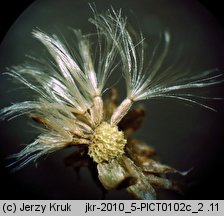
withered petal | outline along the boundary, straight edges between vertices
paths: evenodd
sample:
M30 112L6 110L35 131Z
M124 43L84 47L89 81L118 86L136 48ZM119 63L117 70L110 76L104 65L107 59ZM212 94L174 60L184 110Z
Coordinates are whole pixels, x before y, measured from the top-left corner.
M187 172L181 172L169 166L162 164L159 162L150 158L151 157L155 156L156 152L155 152L154 148L139 140L135 139L128 139L128 142L126 147L126 151L131 158L135 163L138 166L145 172L158 174L173 173L178 173L182 175L186 175Z
M129 177L127 178L120 183L117 187L118 190L123 189L125 189L131 185L136 184L138 180L134 177Z
M129 111L127 114L121 121L118 125L121 130L123 131L126 136L127 137L128 137L141 127L142 127L145 115L145 112L143 107L140 107Z
M144 172L151 173L165 174L168 173L177 173L179 172L175 169L169 166L165 165L164 165L154 160L150 159L146 159L141 165L141 167Z
M154 189L150 184L148 177L144 175L144 174L141 170L141 169L136 166L133 161L124 155L120 157L112 160L108 162L104 162L97 165L98 172L99 174L99 178L104 187L108 190L116 188L120 186L125 182L132 183L132 185L126 185L129 186L125 189L129 192L137 198L142 199L154 199L156 198L156 194ZM135 180L133 181L127 181L130 179Z
M104 187L108 190L116 188L119 184L120 184L126 179L130 177L130 176L123 167L122 167L117 159L113 159L108 162L103 162L98 164L97 166L99 178Z
M151 184L155 187L165 189L177 191L177 192L182 193L181 187L179 187L177 183L166 178L159 177L154 175L147 175L148 179L149 179L150 183Z
M136 184L130 185L132 186L127 187L127 190L136 197L136 198L141 199L149 200L156 199L156 193L154 189L150 183L148 177L143 173L139 167L137 167L131 159L125 156L123 156L122 158L121 156L120 162L130 175L136 178L137 180Z
M133 139L129 138L125 150L130 157L135 163L136 165L141 166L147 161L149 157L151 157L155 156L156 153L154 149L145 143L141 141L136 139Z
M129 153L141 156L150 157L154 156L156 153L153 147L149 146L149 145L142 141L137 139L130 138L127 140L127 144L126 146L128 153Z

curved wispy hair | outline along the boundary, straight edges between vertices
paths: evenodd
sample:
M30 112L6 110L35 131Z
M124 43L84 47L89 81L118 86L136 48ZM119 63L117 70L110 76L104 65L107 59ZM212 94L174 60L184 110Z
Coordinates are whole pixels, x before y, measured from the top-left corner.
M15 66L11 68L5 73L18 80L30 89L37 93L39 97L32 100L14 104L8 108L3 108L0 112L1 118L11 118L20 115L26 114L44 126L41 130L41 133L34 142L29 145L18 154L12 156L18 160L20 164L17 169L47 153L73 145L80 144L91 145L91 135L98 125L104 121L108 121L104 119L104 107L102 96L107 81L111 74L118 65L116 58L121 58L120 66L123 72L123 76L126 82L127 96L116 109L109 120L112 126L117 125L127 113L135 101L156 98L174 98L197 104L213 110L213 108L197 101L197 98L210 99L199 95L180 92L177 90L183 90L203 88L213 86L223 82L223 74L215 70L207 71L198 75L190 77L170 76L169 72L172 68L168 68L161 73L161 67L168 53L170 41L170 35L168 31L165 31L159 44L156 45L150 59L145 61L149 62L149 66L145 68L144 49L144 38L140 32L138 40L128 31L126 18L122 17L121 10L116 12L114 9L109 10L104 14L98 14L92 6L94 17L89 21L96 26L97 34L97 41L93 40L91 35L83 35L80 30L72 30L76 38L77 46L76 54L68 47L55 35L51 36L38 29L33 30L32 34L36 38L46 47L53 60L49 61L40 59L36 60L37 64L27 63L21 66ZM158 48L162 46L163 50L158 56ZM93 49L97 47L97 59Z
M199 103L196 99L222 99L220 98L213 98L205 97L195 94L185 93L177 90L190 90L200 88L204 88L216 85L223 82L223 74L217 69L212 69L194 76L189 76L189 74L183 73L175 74L171 71L176 69L174 65L172 65L162 71L161 69L167 56L170 45L170 35L169 31L164 31L159 41L155 46L150 59L145 59L144 48L144 39L142 33L140 33L138 38L129 31L127 27L127 20L122 15L120 10L117 12L112 9L107 11L106 15L96 14L94 19L90 21L98 28L107 33L117 46L122 61L123 77L125 78L127 90L127 97L134 101L156 98L173 98L200 105L206 108L213 110L213 108L203 103ZM158 57L158 51L162 46L162 50ZM144 65L147 61L147 66Z

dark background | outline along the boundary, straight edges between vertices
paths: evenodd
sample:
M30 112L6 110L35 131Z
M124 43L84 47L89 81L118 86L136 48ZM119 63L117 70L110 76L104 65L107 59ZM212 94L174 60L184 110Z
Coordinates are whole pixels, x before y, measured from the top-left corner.
M1 17L0 21L1 31L1 36L0 41L1 41L11 26L14 22L28 6L34 2L34 0L21 0L18 2L12 1L14 0L10 0L8 1L4 1L4 2L1 6ZM222 8L222 2L218 0L201 0L197 1L199 2L207 8L216 18L220 23L224 24L224 18Z
M88 181L88 184L80 183L75 173L68 171L68 167L63 174L63 164L60 160L62 155L66 155L67 151L60 155L57 153L40 163L36 170L32 165L17 173L11 174L4 168L5 164L5 157L9 151L0 148L0 164L1 168L0 191L0 199L100 199L101 193L92 181L89 182L90 176L85 169L81 171L81 181ZM201 154L207 154L206 160L211 156L211 161L209 162L203 160L201 161L203 169L196 170L192 178L194 181L191 187L184 197L174 196L174 198L187 199L223 199L224 186L222 177L223 165L223 121L223 114L222 112L214 117L214 114L205 114L205 111L202 111L201 118L207 118L208 120L200 123L205 124L204 128L210 136L205 137L207 143L211 143L211 145L200 149ZM1 7L1 20L0 18L1 41L11 26L17 19L18 17L33 1L21 1L6 1ZM200 1L216 18L223 26L224 23L224 18L221 11L222 6L220 1L216 1ZM1 122L1 145L2 145L13 140L14 135L14 131L9 132L13 127L13 123ZM107 199L126 199L131 198L123 191L119 192L113 191L108 195ZM41 168L45 164L50 164L49 179L45 178L42 179L42 175L46 175L47 169L41 172ZM212 152L212 146L214 143L218 143L214 154L209 155L210 147ZM168 116L163 116L166 120L172 122L172 117ZM174 119L174 129L178 129L178 122ZM201 119L195 118L193 124L197 125ZM195 126L195 130L200 133L201 128ZM21 137L21 140L17 140L16 143L23 143L24 141ZM152 110L154 107L154 113L156 116L155 105L151 105ZM197 112L192 114L187 114L190 116L197 116ZM182 105L177 105L176 109L178 113L178 110ZM83 191L88 191L89 189L92 193L83 193ZM166 109L173 111L172 110L172 105ZM69 183L66 188L67 183L66 178L69 178ZM173 196L168 195L167 198L172 198ZM164 129L161 125L158 129ZM23 134L25 130L18 132ZM181 168L187 168L184 164ZM70 185L74 179L74 185ZM206 133L201 132L203 137ZM55 161L57 162L55 168L54 165ZM36 183L38 178L39 185ZM23 126L27 129L29 126ZM159 150L163 148L158 146ZM182 157L186 159L187 155ZM30 141L27 137L26 141ZM177 156L177 162L178 158L182 156ZM196 135L193 133L189 135ZM4 137L12 136L9 138ZM162 106L165 104L159 104ZM206 122L209 124L206 126ZM167 196L161 196L165 198ZM175 113L175 108L173 112ZM152 122L154 117L152 117ZM185 120L187 121L187 116Z

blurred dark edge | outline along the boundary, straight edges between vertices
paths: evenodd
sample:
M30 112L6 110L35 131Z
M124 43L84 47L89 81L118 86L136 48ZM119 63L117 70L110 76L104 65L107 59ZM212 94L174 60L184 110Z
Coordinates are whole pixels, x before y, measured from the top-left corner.
M0 28L1 33L0 36L0 41L2 41L2 40L11 26L22 13L24 11L25 11L28 6L34 2L34 0L23 0L17 1L9 0L1 3L1 9Z
M211 166L213 167L208 167L208 170L213 170L212 173L208 173L201 177L200 181L195 185L191 187L185 198L188 199L224 199L223 190L223 182L221 173L223 169L222 164L223 164L222 157L222 152L220 152L220 155L217 155L217 159ZM24 191L24 190L15 179L10 178L10 174L4 169L3 164L3 160L1 150L0 153L0 169L1 173L0 184L0 199L45 199L41 196L36 194L35 195L30 191ZM0 42L2 40L11 26L14 22L25 9L31 4L35 0L22 0L18 1L8 0L1 3L0 34ZM224 26L224 17L222 9L222 1L216 0L209 1L202 0L198 1L205 6L216 18ZM218 188L220 190L214 190Z
M23 12L28 6L34 2L34 0L22 0L18 1L9 0L1 2L1 6L0 11L1 9L0 26L0 43L1 43L9 29L16 20ZM26 197L28 197L32 198L29 193L28 191L24 191L24 190L15 179L11 178L10 175L3 166L4 162L4 160L1 150L0 152L0 173L1 171L0 189L1 193L0 194L0 199L26 199ZM39 199L42 197L35 197L35 199Z
M1 9L0 7L1 12L0 27L1 34L0 35L0 41L2 41L2 40L9 29L14 22L25 9L35 1L33 0L22 0L18 1L8 0L1 4ZM201 4L205 6L217 19L220 23L224 24L224 17L222 8L222 1L216 0L209 1L203 0L198 0Z

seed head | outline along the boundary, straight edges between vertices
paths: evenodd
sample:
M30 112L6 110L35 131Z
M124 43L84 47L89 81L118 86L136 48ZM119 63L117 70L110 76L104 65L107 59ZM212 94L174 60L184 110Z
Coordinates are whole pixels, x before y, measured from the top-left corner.
M76 47L67 46L55 35L49 35L40 30L34 30L32 35L46 47L50 58L33 58L34 62L28 62L23 65L10 68L6 74L18 80L35 93L33 100L16 103L0 110L0 117L5 118L10 118L21 115L26 114L40 124L40 133L33 143L28 145L20 152L11 157L17 160L13 165L20 164L14 169L19 169L40 157L67 147L75 146L76 150L74 167L83 164L93 164L97 168L99 179L105 189L112 189L122 185L139 199L152 199L156 198L154 186L167 189L180 190L175 184L166 177L165 173L172 173L178 171L170 167L159 163L152 158L155 152L152 148L140 141L133 138L129 135L141 126L142 113L130 109L136 101L169 98L199 105L210 110L214 108L202 103L210 99L221 99L208 97L197 94L196 90L214 86L224 82L223 74L216 70L209 70L194 76L188 77L174 69L173 65L164 70L163 65L169 50L171 38L169 32L165 31L158 44L156 44L150 59L146 60L144 52L145 48L143 35L140 33L138 38L134 31L129 31L127 27L127 19L122 16L121 10L116 11L112 8L104 14L98 14L92 6L94 17L89 21L95 25L97 34L84 34L79 30L73 30ZM116 68L122 72L126 87L126 97L118 104L117 94L112 95L105 100L106 83ZM156 52L161 49L161 53Z
M100 163L104 161L108 161L113 158L120 156L124 153L124 148L127 141L124 137L124 133L121 131L119 131L117 126L113 126L106 122L103 122L96 128L93 134L92 143L89 147L88 153L90 157L94 158L93 159L96 163Z

